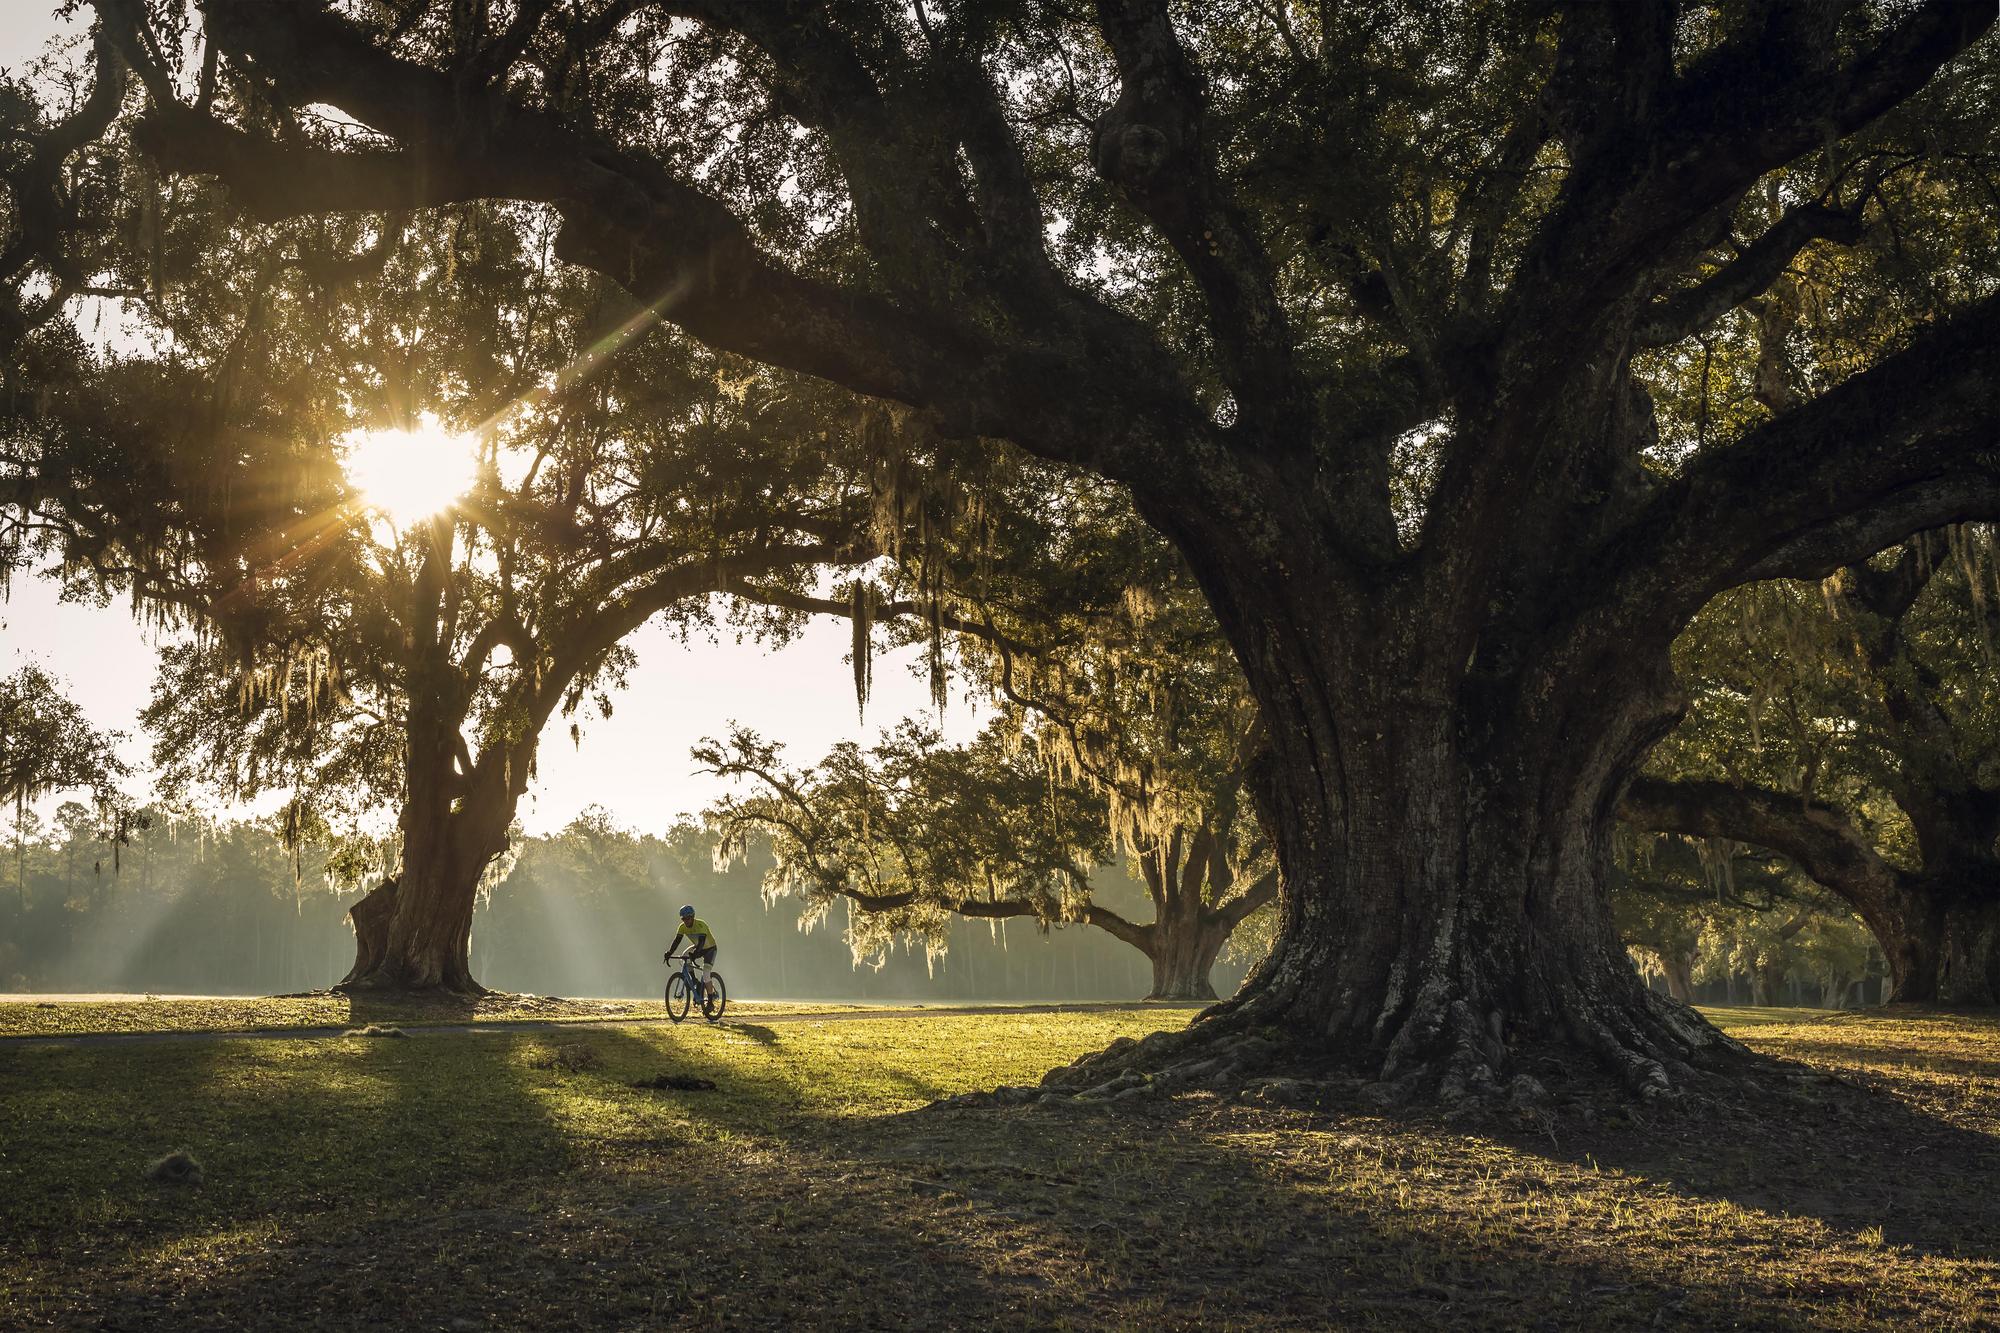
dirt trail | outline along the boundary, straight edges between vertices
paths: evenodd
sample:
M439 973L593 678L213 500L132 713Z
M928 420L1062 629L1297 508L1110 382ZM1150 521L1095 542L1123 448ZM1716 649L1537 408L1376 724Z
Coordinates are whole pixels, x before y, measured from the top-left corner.
M944 1016L1000 1016L1118 1011L1136 1009L1194 1009L1206 1006L1197 1002L1097 1002L1064 1004L861 1008L822 1012L750 1012L728 1015L716 1026L724 1030L779 1024L837 1022ZM347 1024L264 1029L0 1035L0 1051L12 1046L27 1046L239 1040L322 1040L342 1038L365 1024L359 1022ZM389 1022L381 1025L400 1028L411 1037L577 1030L669 1022L663 1013L590 1019L498 1019L463 1023ZM706 1025L691 1016L687 1023L698 1028Z

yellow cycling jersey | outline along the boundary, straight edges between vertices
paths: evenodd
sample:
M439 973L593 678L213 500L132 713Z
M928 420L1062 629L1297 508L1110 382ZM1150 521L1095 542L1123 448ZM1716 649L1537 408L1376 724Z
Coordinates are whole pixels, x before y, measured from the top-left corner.
M688 937L698 949L714 946L717 942L714 933L705 921L697 917L691 920L683 921L677 932L677 937Z

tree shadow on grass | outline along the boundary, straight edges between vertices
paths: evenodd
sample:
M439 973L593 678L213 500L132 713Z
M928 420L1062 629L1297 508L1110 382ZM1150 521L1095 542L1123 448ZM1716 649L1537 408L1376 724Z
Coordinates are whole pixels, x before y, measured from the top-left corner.
M1684 1109L1642 1114L1631 1127L1519 1140L1518 1147L1562 1162L1608 1167L1669 1184L1676 1190L1766 1212L1815 1218L1836 1231L1854 1234L1878 1229L1883 1243L1933 1255L1993 1261L2000 1255L2000 1089L2000 1049L1941 1054L1915 1032L1901 1042L1879 1024L1861 1047L1829 1025L1824 1040L1789 1037L1756 1060L1749 1079L1707 1090Z
M575 1145L516 1078L505 1077L507 1052L482 1039L455 1043L419 1038L307 1042L246 1040L45 1052L65 1060L45 1066L47 1090L91 1108L92 1115L51 1118L29 1139L14 1139L22 1151L64 1162L93 1163L102 1155L101 1122L126 1117L152 1128L144 1153L185 1146L203 1163L205 1183L173 1194L140 1182L139 1134L116 1163L116 1176L93 1173L102 1200L76 1195L50 1214L63 1233L49 1249L50 1267L37 1276L67 1287L74 1323L281 1326L288 1301L312 1301L319 1290L352 1285L351 1264L387 1271L381 1257L331 1257L317 1244L332 1220L390 1218L425 1212L507 1209L568 1169ZM226 1315L211 1312L204 1274L281 1255L298 1279L287 1289L243 1294Z
M1920 1282L1885 1281L1876 1255L1821 1255L1796 1220L1752 1217L1724 1231L1707 1263L1690 1263L1667 1222L1655 1234L1633 1234L1626 1218L1644 1206L1642 1185L1522 1172L1532 1192L1519 1197L1492 1182L1510 1169L1493 1154L1466 1153L1452 1136L1429 1136L1378 1121L1307 1133L1279 1132L1263 1112L1236 1121L1240 1108L1182 1114L1171 1108L1157 1116L1101 1109L929 1111L829 1136L816 1146L828 1170L881 1188L901 1176L916 1194L938 1200L923 1229L985 1246L995 1264L1041 1274L1078 1304L1086 1322L1127 1323L1208 1303L1225 1323L1332 1324L1379 1321L1397 1326L1566 1327L1823 1325L1831 1309L1868 1306L1872 1319L1909 1320L1940 1312L1941 1292ZM1775 1237L1810 1254L1810 1275L1762 1250ZM1650 1201L1688 1227L1701 1211L1684 1197Z
M187 1114L178 1092L211 1081L225 1058L220 1043L186 1043L179 1050L173 1077L161 1077L151 1049L105 1046L0 1048L0 1215L0 1235L6 1235L8 1254L54 1256L82 1230L96 1230L100 1235L139 1238L205 1225L218 1214L207 1189L155 1184L144 1177L148 1163L172 1151L190 1151L201 1163L210 1160L209 1139L200 1120Z
M262 1078L241 1067L243 1043L217 1044L185 1079L159 1069L167 1110L202 1096L213 1132L247 1141L214 1157L232 1183L208 1223L216 1233L260 1222L271 1230L171 1263L156 1259L89 1277L77 1319L135 1326L218 1327L484 1326L627 1327L716 1320L745 1327L1316 1326L1345 1322L1400 1327L1806 1326L1948 1317L1948 1276L1901 1271L1850 1245L1823 1264L1809 1219L1758 1214L1719 1224L1674 1190L1437 1128L1361 1116L1316 1118L1190 1099L1138 1114L1086 1108L862 1113L892 1090L936 1089L880 1051L844 1064L864 1095L848 1104L824 1085L843 1076L839 1046L801 1052L786 1040L714 1042L715 1030L624 1029L282 1045L297 1068ZM628 1083L665 1066L714 1078L715 1092L638 1092ZM1635 1234L1621 1221L1651 1200L1685 1229ZM544 1059L567 1045L593 1053L574 1073ZM1819 1263L1806 1287L1786 1264L1800 1253ZM1699 1225L1710 1230L1707 1260L1684 1243Z
M567 1145L567 1166L521 1182L522 1200L474 1209L456 1195L386 1218L329 1217L309 1242L244 1250L207 1269L172 1311L199 1325L206 1310L239 1315L279 1292L294 1310L293 1327L376 1323L627 1327L709 1319L750 1327L856 1327L1314 1325L1348 1318L1403 1325L1430 1321L1567 1326L1638 1320L1677 1298L1704 1321L1742 1293L1638 1283L1614 1257L1506 1245L1386 1206L1361 1206L1272 1171L1215 1136L1115 1115L935 1112L859 1117L796 1097L795 1072L730 1060L698 1030L674 1034L612 1031L464 1041L448 1069L397 1059L391 1067L420 1080L405 1114L484 1081L513 1087L480 1096L538 1104ZM638 1093L628 1079L666 1063L713 1076L714 1093ZM584 1073L539 1071L537 1054L560 1042L595 1053ZM490 1149L459 1156L458 1173L491 1174ZM312 1293L333 1274L342 1284L337 1302ZM871 1088L926 1081L900 1070Z
M1220 1297L1216 1310L1281 1322L1344 1318L1531 1326L1734 1323L1754 1310L1753 1324L1819 1323L1829 1309L1870 1309L1875 1317L1914 1319L1942 1308L1947 1294L1908 1274L1884 1278L1885 1256L1870 1243L1827 1237L1807 1218L1772 1215L1748 1206L1721 1222L1702 1198L1569 1162L1556 1172L1531 1155L1454 1131L1360 1117L1351 1125L1208 1104L1124 1116L1104 1109L924 1110L889 1116L843 1115L806 1105L758 1125L785 1149L767 1159L783 1173L829 1183L863 1205L906 1217L914 1235L959 1234L958 1247L984 1259L999 1292L1024 1271L1116 1323ZM785 1080L769 1070L733 1070L738 1092L775 1101ZM727 1101L685 1097L686 1114L725 1127L735 1116ZM1682 1232L1708 1225L1719 1246L1705 1267L1684 1251ZM1598 1214L1579 1243L1556 1218L1577 1197ZM877 1071L874 1086L940 1091L904 1071ZM1653 1233L1621 1238L1632 1217L1650 1217ZM1990 1285L1957 1293L1975 1303L1994 1294ZM1313 1163L1297 1161L1299 1143L1318 1144ZM1008 1307L1017 1318L1037 1308L1032 1301ZM1796 1250L1810 1256L1802 1267L1782 1257Z
M485 1326L652 1326L689 1311L741 1312L746 1291L765 1325L879 1327L921 1322L923 1311L997 1309L981 1270L948 1253L910 1246L903 1220L863 1206L795 1171L756 1172L763 1152L727 1117L690 1116L671 1099L630 1090L626 1076L661 1063L661 1044L603 1030L288 1045L283 1050L311 1073L291 1086L251 1077L216 1043L217 1066L168 1091L169 1104L199 1094L209 1126L273 1140L254 1152L218 1152L214 1168L237 1186L210 1196L205 1224L162 1239L200 1242L171 1265L155 1258L100 1271L70 1293L79 1319L125 1327L443 1327L460 1318ZM249 1223L269 1229L245 1244L227 1239ZM874 1267L869 1282L854 1281L855 1254Z

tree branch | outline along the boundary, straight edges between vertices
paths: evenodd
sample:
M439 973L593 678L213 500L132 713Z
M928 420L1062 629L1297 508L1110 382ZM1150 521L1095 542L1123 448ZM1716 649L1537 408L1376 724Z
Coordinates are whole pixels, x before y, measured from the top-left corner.
M1831 240L1842 245L1854 245L1866 229L1859 215L1812 203L1791 209L1733 260L1696 285L1653 303L1635 330L1635 342L1645 346L1664 346L1694 335L1731 310L1765 291L1778 279L1801 250L1815 240Z
M206 9L211 40L252 68L290 105L331 104L399 143L401 152L343 154L282 146L205 126L157 105L176 131L157 144L170 168L217 173L268 221L309 211L371 211L474 197L549 202L563 219L557 254L601 273L711 346L934 412L946 435L1006 437L1043 456L1091 463L1113 473L1161 466L1160 439L1183 436L1188 403L1159 387L1175 380L1156 344L1136 326L1108 318L1071 322L1062 347L1012 342L949 307L894 302L862 289L800 276L763 253L732 210L647 156L499 89L464 90L449 75L378 49L367 29L331 11L323 1L211 0ZM176 140L192 129L195 143L180 157Z
M1002 919L1031 917L1047 922L1040 906L1027 900L1013 899L946 898L937 904L947 911L971 919ZM1153 927L1137 925L1110 909L1091 904L1085 908L1083 923L1102 929L1124 942L1150 955ZM924 896L916 889L876 894L843 883L835 891L869 913L888 912L908 908Z
M743 579L728 581L723 590L744 600L767 606L810 614L821 614L846 618L853 615L852 603L843 600L819 597L783 588L756 584ZM937 618L940 628L980 639L1015 653L1033 654L1037 651L1030 645L1007 637L987 622L970 620L951 612L938 609ZM932 608L926 603L907 599L879 604L872 609L872 618L877 620L932 616Z
M1643 829L1698 837L1729 838L1790 856L1811 878L1869 915L1897 911L1904 892L1904 873L1885 862L1847 816L1837 810L1767 788L1712 781L1674 781L1641 776L1632 783L1618 810L1622 818Z
M104 133L115 118L127 85L127 75L114 45L101 31L94 39L95 70L92 88L76 111L36 136L26 160L6 177L16 232L0 256L0 276L10 287L0 298L0 342L10 343L28 329L54 316L68 298L87 286L87 277L66 250L65 237L86 223L65 201L61 188L65 164L72 154ZM53 276L52 291L30 311L13 285L27 267L39 263Z
M1174 33L1165 0L1098 0L1098 23L1116 58L1122 87L1117 102L1096 121L1091 156L1098 173L1120 190L1173 247L1205 295L1225 370L1242 418L1291 448L1304 443L1311 402L1296 363L1294 333L1276 291L1275 271L1252 222L1226 188L1206 137L1204 80Z
M790 545L701 558L667 569L640 587L620 594L565 635L530 704L530 730L538 733L576 676L653 616L684 599L717 590L746 576L803 566L858 563L873 557L849 547L825 545Z
M1702 454L1642 508L1599 562L1619 607L1662 614L1675 630L1718 592L1741 583L1777 577L1820 578L1923 529L2000 515L2000 296L1993 296L1918 334L1903 350L1728 446Z
M1279 870L1273 867L1219 903L1212 909L1229 931L1233 931L1256 910L1276 900L1280 882Z
M954 265L953 243L971 240L976 219L959 179L949 140L935 133L935 115L897 115L847 36L836 27L822 8L773 5L760 0L674 0L669 10L746 38L778 65L780 77L773 93L788 110L827 135L849 187L861 240L871 253L890 261L883 272L907 290L934 289Z
M1853 134L1913 94L1992 25L2000 0L1929 0L1896 25L1877 45L1843 68L1836 63L1839 8L1790 3L1770 5L1762 25L1749 24L1745 35L1718 48L1656 96L1600 111L1625 132L1596 136L1577 153L1557 208L1533 239L1511 291L1504 325L1518 331L1510 355L1556 365L1569 357L1577 343L1602 334L1597 322L1632 297L1649 294L1691 257L1691 245L1757 178L1829 142ZM1565 32L1573 21L1603 28L1610 6L1577 5L1565 10ZM1579 98L1593 86L1587 79L1577 84Z
M1110 909L1091 903L1085 909L1085 923L1104 930L1150 957L1153 950L1153 937L1157 929L1155 925L1139 925Z

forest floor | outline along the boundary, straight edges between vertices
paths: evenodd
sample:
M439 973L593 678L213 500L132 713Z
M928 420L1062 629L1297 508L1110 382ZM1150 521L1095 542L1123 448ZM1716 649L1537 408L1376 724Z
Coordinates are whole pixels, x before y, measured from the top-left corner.
M1841 1080L1771 1079L1774 1090L1675 1110L1552 1125L1477 1124L1354 1104L1293 1111L1198 1093L1156 1102L954 1109L931 1104L962 1091L1023 1082L1111 1039L1186 1023L1187 1010L956 1014L674 1026L638 1022L480 1035L414 1030L408 1039L238 1040L58 1045L0 1040L0 1328L642 1328L688 1320L741 1328L1723 1327L2000 1327L2000 1020L1924 1012L1719 1011L1712 1015L1753 1047ZM149 1180L147 1164L178 1148L201 1162L200 1185ZM660 1074L713 1081L712 1090L634 1087Z

